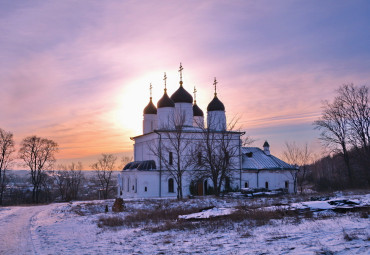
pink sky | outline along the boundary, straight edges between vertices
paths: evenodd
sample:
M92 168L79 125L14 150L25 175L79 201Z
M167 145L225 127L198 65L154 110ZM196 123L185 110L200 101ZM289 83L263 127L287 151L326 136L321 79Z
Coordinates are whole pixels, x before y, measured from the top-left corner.
M370 3L366 1L188 1L34 1L11 1L1 3L0 18L0 84L1 88L0 113L0 127L14 133L17 144L26 136L33 135L48 137L59 143L60 151L57 156L59 162L83 161L86 169L102 153L116 153L120 155L131 155L133 146L129 137L141 134L142 112L149 99L149 83L153 84L153 99L156 104L163 92L163 73L167 72L168 90L171 95L177 88L179 79L177 70L181 61L184 67L184 87L190 92L197 86L197 102L204 112L213 95L213 77L219 80L218 95L225 105L228 117L240 116L240 124L247 134L258 140L253 145L261 147L265 139L269 141L273 154L280 155L285 141L307 142L319 151L317 140L318 132L313 129L312 122L320 116L321 100L333 98L336 88L345 83L352 82L358 85L368 84L370 65Z

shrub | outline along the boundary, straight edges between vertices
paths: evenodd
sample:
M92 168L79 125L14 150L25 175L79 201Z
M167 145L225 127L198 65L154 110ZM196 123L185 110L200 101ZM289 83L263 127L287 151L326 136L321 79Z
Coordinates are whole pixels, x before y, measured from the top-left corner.
M124 224L124 219L118 216L101 216L98 221L98 228L99 226L101 228L105 226L110 227L114 227L123 226Z

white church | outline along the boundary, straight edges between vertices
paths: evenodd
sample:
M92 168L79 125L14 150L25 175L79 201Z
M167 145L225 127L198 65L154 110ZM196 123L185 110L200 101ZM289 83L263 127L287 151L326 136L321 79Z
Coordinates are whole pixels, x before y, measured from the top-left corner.
M269 143L265 142L262 149L255 147L243 147L241 138L244 132L228 130L224 105L217 96L216 87L216 78L214 84L215 88L214 97L207 107L207 125L205 125L204 114L195 101L196 91L194 87L194 101L192 95L185 90L182 78L182 67L180 63L180 86L170 97L167 93L166 82L166 74L164 78L164 93L162 97L157 103L157 107L153 104L151 95L148 105L143 110L143 134L131 138L134 142L134 161L127 164L118 176L118 197L125 198L168 197L177 197L180 192L183 198L192 195L203 195L212 194L217 186L221 192L229 190L237 191L243 188L265 188L269 190L282 189L292 194L296 185L294 176L298 169L270 154ZM218 169L215 162L209 162L215 155L207 157L207 151L211 153L224 153L227 158L227 177L222 178L223 172L217 173L219 177L213 177L211 169ZM210 137L218 144L211 150L205 145L210 143ZM228 147L224 147L226 133Z

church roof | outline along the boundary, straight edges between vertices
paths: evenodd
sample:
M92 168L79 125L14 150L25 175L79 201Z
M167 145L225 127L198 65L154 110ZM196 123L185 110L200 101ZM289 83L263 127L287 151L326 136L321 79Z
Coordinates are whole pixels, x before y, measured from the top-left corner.
M157 106L158 108L169 107L175 107L174 103L169 97L167 93L168 92L165 92L161 99L157 102Z
M193 97L184 89L182 85L180 85L180 87L172 94L171 98L174 103L193 103Z
M157 109L153 103L152 100L152 98L150 98L150 102L148 104L144 109L144 114L157 114Z
M123 169L124 170L131 170L135 169L140 170L155 170L156 168L156 164L154 160L146 160L144 161L134 161L127 164L125 166Z
M193 108L193 116L199 116L203 117L204 116L203 112L198 106L196 103L194 103Z
M215 96L211 102L209 104L207 108L207 111L225 111L225 109L224 104L220 101L216 95Z
M242 152L243 156L242 161L242 169L247 170L284 170L282 169L289 170L296 170L298 169L294 166L289 164L272 155L266 155L263 150L257 147L242 147Z

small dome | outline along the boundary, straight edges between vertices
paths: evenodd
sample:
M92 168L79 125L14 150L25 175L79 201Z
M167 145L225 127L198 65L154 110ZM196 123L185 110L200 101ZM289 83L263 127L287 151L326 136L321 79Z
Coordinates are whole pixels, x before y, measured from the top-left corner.
M194 103L193 108L193 116L196 117L194 116L199 116L203 117L204 115L202 110L198 107L196 103Z
M157 106L158 108L169 107L173 107L175 106L173 101L169 98L168 94L165 92L161 99L158 101Z
M151 98L150 101L146 107L144 109L144 114L157 114L157 109L153 103Z
M265 141L263 145L263 147L270 147L269 143L266 141Z
M207 111L225 111L225 109L224 105L217 97L216 95L211 102L209 104L207 108Z
M174 103L193 103L193 97L182 87L184 86L180 86L177 91L176 91L172 94L171 98Z

